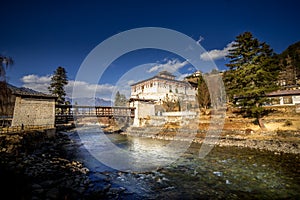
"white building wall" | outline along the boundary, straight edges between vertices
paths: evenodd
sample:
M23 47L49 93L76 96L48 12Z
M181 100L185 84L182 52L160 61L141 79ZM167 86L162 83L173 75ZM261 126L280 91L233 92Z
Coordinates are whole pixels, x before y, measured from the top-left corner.
M182 83L173 81L155 79L145 82L136 85L131 88L131 97L133 98L148 99L158 100L156 101L162 100L166 98L166 94L168 94L168 97L177 99L178 98L191 101L195 101L195 96L196 92L195 89L185 83Z
M296 96L294 96L292 97L293 103L294 104L300 104L300 95Z
M131 102L130 106L135 107L135 116L133 126L141 126L143 122L142 122L144 118L147 118L147 116L155 116L155 104L161 104L167 97L171 100L179 100L186 105L190 102L196 102L196 90L186 82L177 81L172 78L167 79L156 77L153 78L148 80L137 84L131 87L131 99L137 99ZM147 100L153 100L152 103L148 102L142 101L142 99Z

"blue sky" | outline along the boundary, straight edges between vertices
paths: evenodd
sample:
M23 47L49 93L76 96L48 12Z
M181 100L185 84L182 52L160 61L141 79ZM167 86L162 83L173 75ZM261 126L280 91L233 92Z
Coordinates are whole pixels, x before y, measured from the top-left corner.
M2 2L0 16L1 21L0 44L0 54L13 57L15 64L7 72L8 82L17 86L25 86L37 90L44 91L54 70L59 66L63 66L67 70L70 84L67 88L68 96L72 91L72 87L78 71L85 58L96 46L110 37L128 30L143 27L160 27L178 31L199 42L203 48L209 52L217 67L222 70L228 61L224 57L231 43L236 36L246 31L251 31L256 38L269 44L276 53L280 53L290 45L300 40L300 28L298 19L300 19L299 2L295 0L261 1L216 0L204 1L177 1L173 0L161 1L157 0L147 1L137 1L133 0L123 1L58 1L54 0L50 1L16 1L10 1ZM152 49L141 49L124 55L115 60L107 69L98 83L90 82L86 80L80 82L83 97L86 90L93 90L97 88L97 96L108 99L117 90L121 90L128 95L129 83L152 76L160 70L172 68L181 75L191 73L194 69L187 63L185 59L170 52ZM157 70L150 71L153 67Z

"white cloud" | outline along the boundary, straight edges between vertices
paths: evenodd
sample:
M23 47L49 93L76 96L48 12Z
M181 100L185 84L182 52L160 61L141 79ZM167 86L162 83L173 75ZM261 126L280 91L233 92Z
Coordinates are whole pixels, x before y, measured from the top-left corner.
M231 42L225 47L221 50L215 49L201 54L200 57L202 60L206 61L213 60L217 60L223 58L228 55L230 49L233 49L233 44L236 42L232 41L234 42Z
M37 91L45 93L49 93L48 88L50 84L51 78L51 76L50 75L46 76L42 76L42 77L32 74L31 75L27 75L21 78L21 80L23 83L23 87L29 88Z
M127 85L129 85L129 86L135 83L137 81L133 80L129 80L128 82L127 80Z
M192 75L192 73L184 73L186 74L181 74L178 78L178 80L182 80L180 81L184 80L185 77Z
M100 84L102 85L96 84L92 84L82 81L78 81L70 80L68 84L68 85L65 86L65 89L67 96L75 98L88 97L93 97L93 96L102 98L106 100L110 100L112 95L112 93L115 89L115 86L108 84ZM76 87L76 91L80 91L81 92L76 92L76 94L73 93L73 88Z
M158 64L150 68L147 72L150 73L161 70L166 70L172 73L173 72L174 72L183 67L189 64L189 62L188 61L184 61L182 62L177 59L169 60L164 59L164 61L167 63L162 64Z
M123 94L128 98L130 98L131 94L131 85L141 80L139 79L135 79L137 80L129 79L130 80L126 79L131 77L122 77L116 84L114 91L112 94L113 98L118 90L121 94Z
M51 76L50 75L46 76L39 77L39 76L32 74L30 75L28 75L21 78L21 80L25 83L37 82L40 83L49 83L51 79Z
M76 94L76 98L83 97L91 97L92 94L95 94L96 97L98 97L102 98L106 100L110 100L112 94L115 89L115 86L108 84L91 84L83 81L79 81L69 80L68 84L65 86L66 96L71 97L73 92L73 87L76 86L76 90L80 91L80 94ZM21 86L28 88L45 93L49 93L48 88L50 84L51 80L51 76L40 76L32 74L31 75L27 75L21 78L22 83L24 84Z

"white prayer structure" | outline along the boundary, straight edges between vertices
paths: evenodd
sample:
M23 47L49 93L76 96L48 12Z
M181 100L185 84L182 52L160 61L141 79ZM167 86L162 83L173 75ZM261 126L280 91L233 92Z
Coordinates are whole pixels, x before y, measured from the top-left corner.
M174 75L166 71L162 71L153 77L136 83L131 85L131 89L130 106L136 108L135 113L134 126L141 126L140 120L148 117L162 115L162 113L167 111L162 109L162 105L166 102L180 102L181 112L186 112L188 107L193 105L196 101L196 89L190 85L187 81L182 81L176 80Z
M157 103L161 103L162 100L172 100L191 101L195 101L195 97L196 91L188 82L184 81L175 80L175 76L170 73L166 71L162 71L155 76L151 78L141 81L131 85L131 99L143 100L151 100Z

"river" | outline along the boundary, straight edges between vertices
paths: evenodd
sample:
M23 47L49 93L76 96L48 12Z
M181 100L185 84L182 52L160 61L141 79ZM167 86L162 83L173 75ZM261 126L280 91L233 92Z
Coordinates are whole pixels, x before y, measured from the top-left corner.
M300 160L299 155L287 154L276 155L272 152L236 147L221 147L215 146L209 154L203 158L199 158L199 151L201 144L192 143L186 150L176 158L168 151L161 151L170 141L157 140L146 138L131 137L119 134L104 134L95 127L90 127L80 131L68 132L69 137L78 145L76 149L69 147L70 156L84 163L90 170L89 176L92 181L90 187L90 191L94 191L100 188L107 187L108 183L110 188L115 189L115 193L111 193L111 199L300 199ZM108 154L113 146L105 145L110 140L112 144L126 152L130 152L133 156L128 169L118 170L106 165L99 161L99 157L94 153L103 154ZM110 159L115 160L121 159L123 163L124 158L111 156ZM150 162L145 165L145 158ZM109 159L109 155L103 159ZM171 156L168 158L169 152Z

